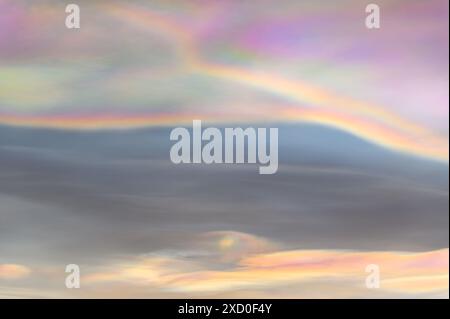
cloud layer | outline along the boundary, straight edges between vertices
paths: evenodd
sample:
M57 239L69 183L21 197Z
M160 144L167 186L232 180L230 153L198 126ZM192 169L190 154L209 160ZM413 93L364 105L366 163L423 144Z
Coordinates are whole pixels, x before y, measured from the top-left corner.
M47 1L0 0L0 297L286 297L393 297L448 297L448 2L444 0L416 1L377 1L382 11L382 28L374 31L364 27L365 5L357 0L329 1L278 1L188 0L160 1L81 0L81 30L69 30L64 27L64 2ZM170 130L179 125L190 126L195 118L206 126L279 127L279 165L277 175L260 176L255 165L175 165L169 160ZM64 288L66 264L81 265L81 290ZM366 264L379 264L381 271L381 289L365 288Z

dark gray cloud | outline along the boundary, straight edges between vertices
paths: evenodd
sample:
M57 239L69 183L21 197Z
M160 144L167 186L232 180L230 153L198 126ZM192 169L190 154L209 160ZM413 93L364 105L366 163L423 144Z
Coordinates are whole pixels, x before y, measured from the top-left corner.
M173 165L169 159L169 128L122 131L76 132L0 127L0 261L54 260L93 263L118 255L143 253L163 249L177 249L198 233L219 230L233 230L262 236L295 248L327 248L381 250L427 250L448 247L448 165L393 153L366 143L349 135L321 127L296 125L280 127L280 167L276 175L259 175L255 165ZM345 145L342 151L338 145Z

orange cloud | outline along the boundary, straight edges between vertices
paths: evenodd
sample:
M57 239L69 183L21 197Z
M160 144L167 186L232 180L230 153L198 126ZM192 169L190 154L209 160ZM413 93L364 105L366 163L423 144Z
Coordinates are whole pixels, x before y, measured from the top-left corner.
M109 266L106 272L92 273L87 279L89 285L116 283L125 283L128 288L148 285L159 290L163 293L175 293L183 295L214 296L220 294L230 297L236 292L244 293L251 291L269 296L272 289L289 286L291 296L296 296L307 285L311 287L329 285L322 292L324 297L338 297L344 289L347 297L365 297L373 292L364 286L367 275L365 266L376 263L380 269L380 289L376 289L381 295L392 294L406 296L431 293L448 295L449 249L418 253L389 251L369 252L333 250L282 250L259 253L248 251L236 260L220 258L220 254L224 254L235 245L239 245L238 241L247 241L258 245L266 240L246 234L231 232L205 233L204 238L212 238L219 254L199 260L177 256L145 256L136 258L126 264ZM222 261L222 266L217 268L217 263Z
M0 279L12 280L16 279L20 279L27 276L31 273L31 270L27 267L22 265L14 264L0 264Z

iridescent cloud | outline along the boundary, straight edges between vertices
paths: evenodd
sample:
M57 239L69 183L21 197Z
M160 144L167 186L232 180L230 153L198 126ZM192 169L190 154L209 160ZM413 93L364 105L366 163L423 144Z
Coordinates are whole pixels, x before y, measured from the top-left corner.
M12 280L17 279L23 278L29 275L31 271L29 268L23 265L13 264L0 264L0 279Z
M240 249L247 245L232 238L246 238L254 243L263 241L250 235L233 232L219 232L219 237L214 239L215 250L210 250L211 259L189 257L184 259L182 253L174 254L151 255L134 258L126 262L106 267L104 271L89 274L86 279L87 284L92 288L102 283L126 283L129 287L138 286L156 287L164 292L212 296L217 293L228 292L228 296L233 296L233 292L250 290L255 288L269 296L272 288L283 286L299 286L314 283L327 283L348 288L347 295L354 297L368 297L371 293L369 288L361 295L361 288L365 288L366 266L374 263L380 266L381 289L385 294L394 293L413 296L428 293L441 294L448 290L448 249L419 253L388 251L369 252L341 250L283 250L261 253L247 251L246 255L232 263L224 262L226 269L215 270L212 261L229 250ZM323 291L323 298L330 292Z
M381 5L386 16L383 28L374 33L363 27L363 9L356 0L327 6L305 2L286 2L275 6L268 0L265 5L275 10L260 10L261 6L231 1L203 2L197 3L178 1L169 4L156 1L150 4L138 1L129 3L100 1L95 3L81 2L84 12L82 29L74 33L59 26L62 7L39 2L32 5L16 2L3 1L2 8L9 16L3 23L18 37L2 36L0 44L9 49L1 55L0 66L0 122L6 124L56 127L74 129L128 127L152 125L176 125L191 117L225 122L265 120L270 121L308 121L333 126L392 149L444 160L448 160L448 88L448 62L445 58L447 47L443 41L448 34L441 27L447 23L443 8L447 5L442 1L419 3L383 1ZM421 23L405 20L405 15L410 13ZM30 21L42 28L27 28ZM395 37L404 39L400 45L394 41ZM433 46L430 51L419 43ZM117 39L123 39L125 45L121 46ZM283 112L286 105L293 111Z
M365 13L362 1L232 0L199 1L185 0L162 1L77 0L81 8L81 30L69 30L64 27L65 3L53 1L0 0L0 194L1 204L0 243L0 297L254 297L448 297L448 137L448 2L444 0L416 1L380 0L382 29L369 31L364 25ZM167 162L168 127L191 124L194 119L219 125L279 124L283 156L280 174L264 181L245 168L202 167L190 170ZM82 289L69 291L63 287L65 261L82 263ZM379 264L381 271L381 289L371 291L364 286L367 264ZM132 130L149 126L149 130Z

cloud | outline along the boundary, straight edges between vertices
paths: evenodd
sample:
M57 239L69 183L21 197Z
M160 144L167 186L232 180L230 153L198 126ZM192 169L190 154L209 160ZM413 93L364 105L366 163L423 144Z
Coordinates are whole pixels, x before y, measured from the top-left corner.
M264 238L236 231L212 231L199 235L197 241L195 242L197 247L202 248L206 251L217 256L221 262L232 262L238 260L244 256L251 254L261 253L275 250L278 246L276 244Z
M333 297L337 287L345 287L347 296L358 297L366 297L371 295L371 290L365 289L366 265L376 264L380 267L381 289L385 295L419 296L419 295L448 293L448 267L449 249L440 250L418 253L387 251L368 252L345 250L280 250L268 253L249 253L232 263L223 261L223 267L219 270L216 263L206 259L184 258L177 255L134 257L123 263L107 266L108 271L89 273L84 279L86 284L94 291L96 286L121 283L126 286L132 298L134 286L140 289L146 286L158 289L163 293L175 293L193 296L213 296L217 294L233 296L235 292L243 293L254 290L269 296L272 289L288 286L292 293L305 293L301 286L328 285L335 288L322 291L322 297ZM240 237L252 236L248 234L232 232L223 232L223 236L234 235ZM224 247L219 247L220 253Z
M417 1L379 1L386 18L381 29L374 33L364 27L364 7L356 0L324 5L318 1L287 0L256 5L250 1L81 1L82 28L75 31L64 28L65 4L46 1L0 0L0 261L27 265L37 275L9 281L2 293L12 296L135 296L139 297L234 296L333 297L352 296L448 296L444 281L449 265L441 262L448 250L448 2L443 0ZM175 124L191 125L193 118L231 126L279 126L280 165L277 174L265 179L250 165L173 165L169 159L169 132ZM361 266L374 258L381 262L383 277L381 293L366 290ZM63 288L65 264L80 263L86 284L77 292Z
M17 251L22 251L20 263L26 263L33 258L45 262L50 256L54 263L75 260L96 264L116 254L141 254L149 251L182 250L192 241L199 241L203 250L210 251L211 246L221 242L228 253L220 257L232 261L245 253L268 252L280 242L295 248L314 249L335 249L421 251L448 247L448 168L443 164L399 156L369 145L350 136L320 127L296 126L280 126L280 171L269 179L261 178L253 165L239 165L173 165L168 158L170 146L167 129L96 132L69 132L2 127L0 137L0 196L1 202L0 247L5 258L17 258ZM52 256L38 254L37 243ZM221 230L231 230L238 233L220 233Z
M10 280L21 279L27 277L31 272L31 270L27 267L23 265L15 264L0 264L0 279Z
M0 12L6 12L0 43L0 83L0 123L8 124L81 129L125 127L182 123L195 116L217 121L242 119L248 122L253 120L304 121L337 127L392 149L448 161L448 105L447 76L443 70L448 64L446 57L446 32L445 1L430 1L425 4L411 4L407 1L393 6L390 0L380 3L385 13L397 18L389 21L390 25L377 31L375 51L361 20L358 1L348 1L331 12L324 6L306 1L282 1L273 10L261 9L274 5L269 3L259 6L238 2L226 3L222 2L182 5L185 1L169 4L156 0L151 2L135 1L131 3L82 1L83 27L74 33L60 25L64 4L54 4L38 1L32 5L22 1L5 1ZM418 22L413 31L404 28L403 17L408 13L415 16ZM317 15L316 19L310 19L308 14ZM396 42L398 38L404 39L401 45ZM114 35L109 31L114 24Z

